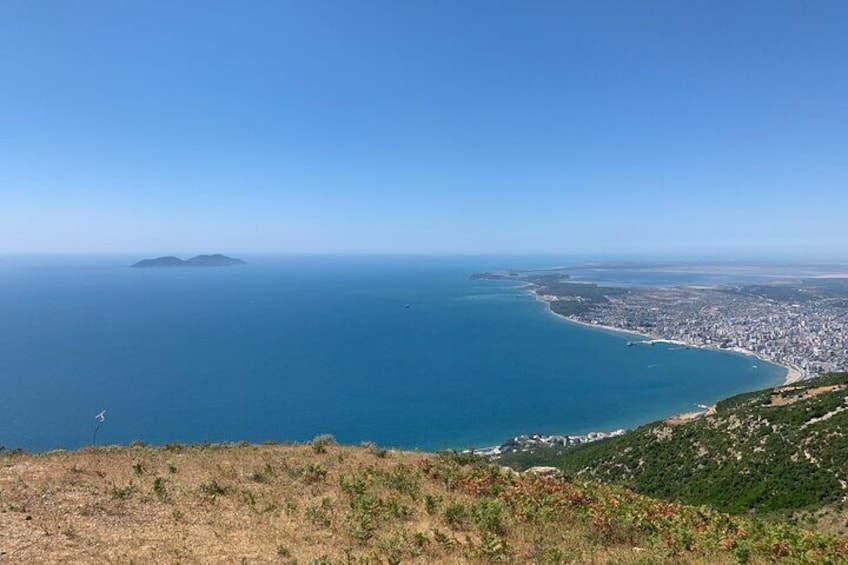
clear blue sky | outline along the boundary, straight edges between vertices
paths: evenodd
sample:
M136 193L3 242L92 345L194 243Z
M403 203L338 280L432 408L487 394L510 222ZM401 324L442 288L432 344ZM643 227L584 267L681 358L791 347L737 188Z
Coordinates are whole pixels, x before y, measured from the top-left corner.
M836 1L453 1L137 1L5 1L0 4L0 252L425 252L788 255L848 253L848 2Z

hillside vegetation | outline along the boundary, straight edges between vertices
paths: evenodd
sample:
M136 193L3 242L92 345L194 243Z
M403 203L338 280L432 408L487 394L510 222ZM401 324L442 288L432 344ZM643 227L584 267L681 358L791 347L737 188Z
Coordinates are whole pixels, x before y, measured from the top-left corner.
M549 565L571 563L848 563L848 540L812 533L792 526L770 524L745 517L731 517L709 509L658 501L614 486L517 473L462 454L427 455L378 449L374 446L339 447L325 437L303 446L247 445L90 448L75 452L56 452L40 455L14 453L0 457L0 563L147 563L188 564L205 563L315 565L430 563L528 563Z
M624 485L638 492L668 500L679 500L694 504L707 504L730 513L772 513L829 507L841 512L848 475L848 374L840 373L773 389L739 395L718 403L713 413L696 420L674 419L652 423L620 437L573 448L541 450L505 457L503 462L520 468L537 464L555 465L568 475Z

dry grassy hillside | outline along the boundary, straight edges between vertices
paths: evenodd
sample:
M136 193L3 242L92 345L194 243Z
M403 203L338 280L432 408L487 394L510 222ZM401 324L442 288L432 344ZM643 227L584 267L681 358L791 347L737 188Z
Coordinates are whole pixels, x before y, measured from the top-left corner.
M323 565L332 564L461 563L680 563L791 562L844 562L848 549L846 542L783 526L770 526L705 510L655 501L618 488L589 483L571 483L530 474L522 476L457 455L438 456L383 450L373 447L343 447L319 443L311 446L253 445L90 448L75 452L55 452L41 455L7 454L0 456L0 563L145 563L190 564L203 563Z

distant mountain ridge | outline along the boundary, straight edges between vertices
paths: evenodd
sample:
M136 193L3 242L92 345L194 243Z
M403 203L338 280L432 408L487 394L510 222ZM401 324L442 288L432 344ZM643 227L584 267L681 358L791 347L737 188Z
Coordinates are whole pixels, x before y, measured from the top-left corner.
M187 267L218 267L242 265L247 264L245 261L220 254L211 254L209 255L198 255L187 260L184 260L174 256L166 256L157 258L141 260L131 266L134 268L164 268Z

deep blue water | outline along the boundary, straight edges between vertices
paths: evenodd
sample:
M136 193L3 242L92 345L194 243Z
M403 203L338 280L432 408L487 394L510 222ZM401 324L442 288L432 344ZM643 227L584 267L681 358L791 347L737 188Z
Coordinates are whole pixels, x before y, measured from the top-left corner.
M633 426L737 393L776 384L784 377L784 369L739 355L698 350L669 350L666 346L626 347L629 336L578 326L556 318L525 292L494 281L469 281L468 274L485 269L546 266L543 259L493 258L283 256L250 258L249 266L224 269L137 270L125 267L136 258L0 258L0 445L37 450L91 444L96 412L107 409L107 419L96 435L98 443L235 441L304 440L329 432L345 443L373 440L383 445L425 449L492 445L524 432L577 433Z

